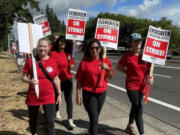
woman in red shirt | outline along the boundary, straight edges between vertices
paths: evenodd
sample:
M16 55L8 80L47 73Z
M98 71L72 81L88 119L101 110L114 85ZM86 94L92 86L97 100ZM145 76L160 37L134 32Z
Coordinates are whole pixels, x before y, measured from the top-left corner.
M59 71L59 77L61 81L61 89L64 93L65 101L66 101L67 109L68 120L69 128L73 129L74 128L77 126L73 123L72 115L73 111L72 100L72 92L73 86L72 79L72 75L71 71L74 66L75 62L71 55L72 51L72 41L68 40L66 40L64 36L60 36L56 41L55 45L53 46L51 54L51 57L54 58L57 63ZM56 109L57 113L55 114L59 115L59 108Z
M83 92L83 103L86 110L89 116L90 122L89 134L92 135L97 135L98 127L98 120L102 107L104 103L106 94L107 86L107 82L113 75L113 68L109 58L107 58L103 59L103 50L100 43L97 39L93 39L88 43L86 53L85 51L84 57L79 65L78 70L76 74L77 83L76 100L77 104L81 106L81 102L80 91L82 88ZM103 77L103 84L100 83L100 79L102 69L106 71Z
M129 117L129 122L125 131L132 135L136 135L137 134L136 132L133 124L135 120L140 135L144 135L143 113L143 96L144 96L147 79L147 75L149 74L150 63L148 63L142 60L141 49L142 43L142 39L140 34L138 33L133 33L131 36L131 42L130 44L132 48L132 50L130 51L121 58L118 63L116 67L117 70L121 72L126 74L126 88L129 99L132 105ZM153 77L150 81L151 85L153 82Z
M22 78L22 80L28 83L29 83L28 93L27 95L26 104L28 105L29 115L29 124L32 135L37 135L37 131L36 130L37 124L38 110L40 105L42 105L44 110L46 119L47 119L47 123L48 135L56 135L56 133L54 127L55 106L55 102L59 103L61 100L60 79L59 81L58 74L58 70L57 66L56 61L48 56L49 50L49 40L45 38L43 38L38 41L38 46L37 48L38 52L37 56L45 69L55 84L58 95L57 101L55 101L55 97L53 84L48 80L42 70L39 66L37 61L36 60L36 65L38 80L33 79L32 58L29 58L26 63L24 67L24 72ZM35 84L39 84L39 97L36 96L35 89Z

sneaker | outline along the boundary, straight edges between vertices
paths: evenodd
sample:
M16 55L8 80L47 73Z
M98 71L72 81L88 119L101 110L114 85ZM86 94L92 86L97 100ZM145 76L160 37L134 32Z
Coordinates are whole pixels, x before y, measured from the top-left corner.
M73 120L71 119L69 119L68 122L70 128L75 129L73 128L77 127L73 122Z
M137 133L134 127L132 126L127 126L126 130L125 128L125 132L126 132L130 135L137 135Z
M56 118L61 120L62 118L60 114L60 111L57 111L56 114Z

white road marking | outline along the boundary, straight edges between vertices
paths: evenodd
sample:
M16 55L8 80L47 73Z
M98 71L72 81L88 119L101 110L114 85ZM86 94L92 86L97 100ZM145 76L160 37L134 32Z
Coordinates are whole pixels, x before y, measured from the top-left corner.
M172 69L176 69L180 70L180 67L175 67L167 66L155 65L155 67L159 67Z
M162 101L149 97L148 100L155 103L166 107L180 112L180 107L172 105ZM121 91L126 92L126 89L123 88L112 84L108 83L108 87L109 86Z
M158 74L154 74L152 75L157 76L167 78L173 78L170 76L162 75Z
M159 67L171 69L176 69L180 70L180 67L177 67L167 66L155 65L155 67ZM117 63L118 61L111 60L111 62Z
M156 99L149 97L148 100L155 103L166 107L180 112L180 107L176 106L170 104ZM120 91L126 92L126 89L123 88L119 86L114 85L110 83L108 83L108 87L109 86L116 89ZM73 71L71 72L75 74L77 72Z

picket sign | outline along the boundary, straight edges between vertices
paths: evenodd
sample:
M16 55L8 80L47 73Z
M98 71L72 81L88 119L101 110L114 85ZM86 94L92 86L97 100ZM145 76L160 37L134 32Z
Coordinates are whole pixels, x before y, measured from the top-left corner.
M147 79L148 82L147 82L145 95L144 102L147 103L148 98L150 90L150 84L149 80L151 80L153 76L154 66L154 64L164 65L165 63L167 53L168 49L169 42L170 38L170 31L168 30L162 30L160 27L158 28L151 26L150 25L148 33L144 50L142 59L145 61L150 62L151 64L151 66L149 76Z
M43 31L41 25L28 23L17 23L18 25L18 36L19 48L19 52L24 53L26 53L31 54L32 60L33 71L33 75L35 80L38 80L37 73L36 64L35 59L33 53L34 52L33 49L37 47L38 41L41 38L43 38ZM35 92L38 99L39 97L39 88L38 84L36 85L35 86Z
M118 39L119 34L119 30L120 22L108 19L100 18L98 18L96 28L95 38L99 40L100 41L102 46L103 46L103 49L104 53L102 63L106 63L105 58L106 58L107 48L107 47L115 49L117 49ZM100 87L102 87L104 82L105 69L102 69L101 72L99 81Z
M146 87L145 97L144 100L145 104L146 104L149 96L150 88L151 85L149 81L150 80L152 79L154 70L154 65L155 64L151 63L150 72L148 77L147 80L148 81Z
M66 39L74 40L78 41L82 41L84 40L85 28L86 18L87 12L82 10L76 9L69 9L68 13L67 22L66 35Z
M96 28L95 38L97 39L102 43L100 44L104 47L107 47L112 48L117 50L118 41L119 31L120 23L119 21L115 21L110 19L98 18Z
M38 24L42 26L44 38L45 37L49 35L51 35L51 31L49 21L48 23L48 19L46 15L47 14L43 14L33 17L33 20L35 24Z
M69 9L68 13L67 22L66 35L66 39L73 40L72 55L73 58L75 54L76 41L83 41L84 39L86 18L87 12L79 9Z
M31 55L32 61L33 71L33 75L35 80L38 80L37 74L36 63L33 53L34 46L33 45L33 41L32 28L32 24L30 23L28 23L29 34L30 44ZM35 92L38 99L39 97L39 85L37 84L35 84Z

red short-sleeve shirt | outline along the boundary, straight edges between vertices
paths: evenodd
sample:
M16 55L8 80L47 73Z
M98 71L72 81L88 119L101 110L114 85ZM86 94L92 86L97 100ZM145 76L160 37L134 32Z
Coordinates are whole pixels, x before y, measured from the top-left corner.
M50 57L51 55L51 58L55 59L55 60L57 63L58 68L59 72L59 77L61 81L62 82L63 82L71 78L72 77L72 73L69 71L69 67L71 64L75 64L75 60L73 59L71 55L68 54L67 56L65 52L60 52L52 51Z
M107 71L105 71L104 80L104 82L102 86L98 84L101 72L100 63L101 65L101 60L97 59L99 60L93 60L90 58L84 58L79 65L78 70L76 74L76 79L80 81L82 86L82 89L90 92L97 93L101 93L107 90L107 79L108 81L107 75ZM110 58L106 58L105 60L106 62L109 66L111 71L113 72L113 69L112 64L109 59Z
M119 64L122 66L127 68L126 79L126 89L129 90L138 90L143 93L145 92L145 88L147 79L147 76L149 72L150 63L148 63L142 60L142 56L140 54L139 56L135 55L131 52L129 52L123 56L122 57L119 61Z
M30 84L28 90L27 98L26 100L26 104L31 106L36 105L52 104L55 103L55 99L54 90L52 83L47 79L42 70L38 65L37 60L36 62L37 74L39 82L39 97L38 99L35 93L35 89L34 86ZM46 59L48 60L41 60L41 62L44 67L49 75L52 79L59 73L58 70L57 65L55 60L51 58ZM33 59L29 58L24 67L24 73L29 74L31 79L33 78L32 60Z

